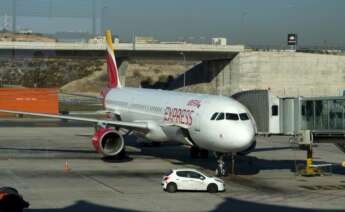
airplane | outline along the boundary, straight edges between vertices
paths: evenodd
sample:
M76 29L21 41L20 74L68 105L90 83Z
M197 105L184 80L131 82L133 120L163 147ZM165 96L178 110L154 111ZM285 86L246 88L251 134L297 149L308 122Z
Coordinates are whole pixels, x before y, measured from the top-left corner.
M190 153L193 158L207 158L209 150L215 153L218 165L215 173L219 176L226 175L227 171L225 164L225 160L228 155L239 153L249 152L255 148L256 142L255 138L256 130L256 126L255 121L247 108L237 101L229 97L212 95L190 93L152 89L123 87L119 79L119 75L115 57L115 53L112 40L111 32L107 30L106 35L107 48L106 49L106 56L108 79L108 85L101 93L105 110L111 115L109 120L105 119L99 119L53 114L27 112L23 111L5 110L0 109L0 112L12 113L68 120L72 120L97 123L95 134L92 139L92 143L96 151L103 154L106 157L124 157L126 153L124 137L129 133L134 134L155 142L162 142L175 141L190 146ZM127 134L120 133L121 129L127 130Z

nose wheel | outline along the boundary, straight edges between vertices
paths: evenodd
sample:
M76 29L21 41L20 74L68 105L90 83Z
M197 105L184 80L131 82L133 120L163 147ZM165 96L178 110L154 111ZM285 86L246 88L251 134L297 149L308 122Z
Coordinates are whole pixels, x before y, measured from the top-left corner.
M228 155L223 153L215 153L215 154L217 161L217 166L218 164L215 174L216 172L216 176L220 177L222 176L226 176L229 174L228 165L226 160ZM230 172L232 175L235 174L235 154L231 153L233 154L230 154L231 158L231 168Z

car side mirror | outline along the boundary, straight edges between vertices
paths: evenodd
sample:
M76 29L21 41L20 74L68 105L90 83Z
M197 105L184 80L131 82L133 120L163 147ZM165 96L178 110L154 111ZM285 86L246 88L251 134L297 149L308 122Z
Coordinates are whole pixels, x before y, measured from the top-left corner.
M201 180L205 180L205 177L200 177Z

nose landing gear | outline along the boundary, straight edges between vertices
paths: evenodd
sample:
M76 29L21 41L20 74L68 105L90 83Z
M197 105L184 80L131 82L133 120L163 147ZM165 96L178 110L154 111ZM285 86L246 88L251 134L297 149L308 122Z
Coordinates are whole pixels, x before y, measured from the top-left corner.
M223 153L215 153L216 159L217 159L217 163L216 176L220 177L223 176L227 176L229 173L227 162L226 160L228 155ZM234 174L235 172L235 156L234 154L230 154L231 160L231 174Z
M215 153L217 161L217 163L216 176L220 177L221 176L227 176L228 172L226 164L226 155L221 153Z

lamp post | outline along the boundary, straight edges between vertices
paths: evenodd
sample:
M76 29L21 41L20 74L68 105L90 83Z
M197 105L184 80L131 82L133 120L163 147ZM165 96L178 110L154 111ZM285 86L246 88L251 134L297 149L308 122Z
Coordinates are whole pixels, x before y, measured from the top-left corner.
M16 24L17 20L16 22L17 16L16 18L17 12L17 0L12 0L12 32L15 33L16 31Z
M101 32L105 31L109 26L107 26L107 21L106 23L107 16L108 6L104 6L102 7L101 22Z
M186 71L184 71L183 76L183 87L185 87L186 79ZM179 53L183 56L183 63L185 67L186 65L186 58L184 53L182 52Z

